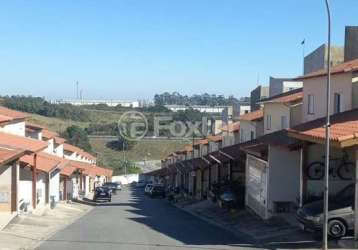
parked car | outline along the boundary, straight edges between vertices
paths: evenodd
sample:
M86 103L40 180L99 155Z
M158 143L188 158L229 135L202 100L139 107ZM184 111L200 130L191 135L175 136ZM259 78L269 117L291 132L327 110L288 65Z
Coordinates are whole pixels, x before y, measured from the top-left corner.
M329 221L328 226L328 235L333 238L340 238L345 236L348 232L354 228L354 201L355 187L353 183L342 190L333 197L329 199L329 212L328 217ZM297 211L297 218L301 225L301 229L314 232L321 232L323 227L323 212L324 204L322 199L314 202L305 205Z
M153 185L151 184L147 184L145 187L144 192L145 194L149 194L151 189L152 189Z
M152 185L154 186L150 189L149 194L150 196L154 198L154 197L158 197L165 198L165 188L163 186L159 185Z
M136 183L136 187L140 188L145 187L146 183L142 180L140 180Z
M111 202L112 195L110 189L107 187L103 186L101 187L96 187L94 194L93 200L96 202L99 201L106 201Z
M120 187L117 183L109 182L106 183L105 184L104 182L103 187L107 187L112 193L116 193L117 190L122 190L118 187Z

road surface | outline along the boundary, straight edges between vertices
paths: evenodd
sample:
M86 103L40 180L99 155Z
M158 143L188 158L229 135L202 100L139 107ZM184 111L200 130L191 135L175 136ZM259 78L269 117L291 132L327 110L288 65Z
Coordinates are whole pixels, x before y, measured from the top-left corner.
M171 205L163 199L151 199L143 195L141 190L131 189L127 189L119 192L112 200L112 203L103 204L102 206L96 206L93 210L71 225L60 231L37 248L43 250L55 250L59 249L72 250L83 250L87 249L100 250L114 249L137 250L157 250L166 249L170 250L201 249L205 250L218 249L252 249L250 242L244 237L239 238L228 232L205 222Z

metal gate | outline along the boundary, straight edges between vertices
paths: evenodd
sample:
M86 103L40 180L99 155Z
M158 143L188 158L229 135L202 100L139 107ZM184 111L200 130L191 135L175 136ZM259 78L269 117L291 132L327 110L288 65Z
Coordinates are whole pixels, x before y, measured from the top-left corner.
M246 168L247 172L247 179L246 184L247 188L246 197L246 205L250 208L261 217L264 219L267 219L267 162L250 155L248 155L247 160L247 164Z

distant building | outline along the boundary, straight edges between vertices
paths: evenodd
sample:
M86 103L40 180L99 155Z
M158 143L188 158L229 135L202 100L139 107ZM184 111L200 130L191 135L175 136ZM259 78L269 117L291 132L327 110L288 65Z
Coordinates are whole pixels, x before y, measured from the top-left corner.
M358 58L358 26L346 26L345 31L345 38L344 57L344 61L346 62Z
M251 112L257 110L259 110L261 106L258 102L265 98L269 97L269 87L267 86L262 86L260 85L252 91L251 90L250 100Z
M269 84L269 95L270 97L278 95L295 89L302 88L302 86L303 86L301 81L296 81L290 78L278 78L270 77Z
M328 49L326 44L323 44L304 58L304 74L308 74L315 71L326 68L327 56ZM331 62L332 66L342 63L343 63L344 59L344 48L340 46L332 46L331 49Z
M165 107L173 112L184 111L190 109L196 110L203 113L222 113L225 109L226 108L231 106L211 106L193 105L188 106L184 105L164 105Z
M73 100L57 100L51 101L51 103L60 104L71 104L76 106L87 105L95 105L104 104L109 106L112 107L119 106L117 105L124 107L129 107L136 108L140 107L140 103L137 101L132 101L112 100L98 100L80 99L77 99Z

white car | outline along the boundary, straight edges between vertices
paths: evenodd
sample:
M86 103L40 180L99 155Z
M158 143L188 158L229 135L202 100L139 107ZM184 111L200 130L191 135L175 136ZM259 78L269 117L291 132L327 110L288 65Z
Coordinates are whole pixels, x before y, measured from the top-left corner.
M149 194L150 191L153 186L153 184L147 184L144 190L145 195L146 194Z

